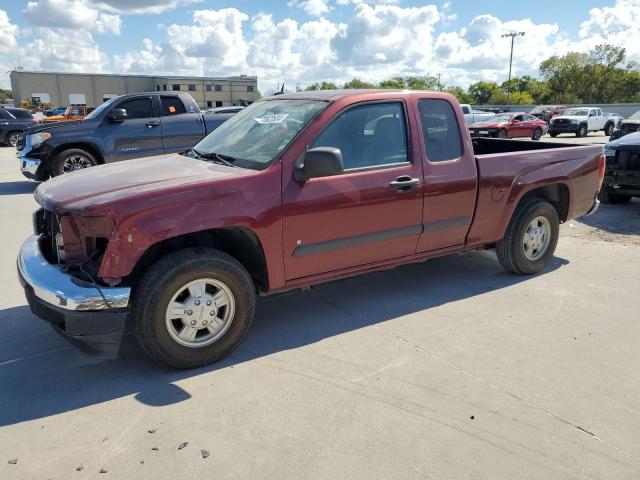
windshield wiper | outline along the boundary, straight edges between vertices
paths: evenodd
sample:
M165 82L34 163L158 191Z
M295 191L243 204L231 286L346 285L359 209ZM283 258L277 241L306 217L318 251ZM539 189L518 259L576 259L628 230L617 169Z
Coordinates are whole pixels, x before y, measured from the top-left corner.
M236 166L232 162L237 160L236 158L214 152L210 152L206 153L197 151L196 149L192 148L191 150L197 157L212 161L226 166L232 167Z

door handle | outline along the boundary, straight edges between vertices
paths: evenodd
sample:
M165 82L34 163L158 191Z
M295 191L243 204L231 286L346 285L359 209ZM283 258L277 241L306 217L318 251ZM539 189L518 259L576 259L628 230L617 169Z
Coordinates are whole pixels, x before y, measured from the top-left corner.
M150 120L147 124L148 127L151 128L159 125L161 123L157 120Z
M412 188L421 184L421 180L418 178L413 178L407 175L401 176L397 178L389 183L390 188L403 192L411 190Z

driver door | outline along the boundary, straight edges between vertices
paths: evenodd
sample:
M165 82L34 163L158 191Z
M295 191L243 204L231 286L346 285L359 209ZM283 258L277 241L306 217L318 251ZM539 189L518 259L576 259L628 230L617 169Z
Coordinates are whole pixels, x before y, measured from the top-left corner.
M419 236L422 230L423 174L419 151L414 151L408 136L407 105L398 99L381 102L361 103L338 112L327 126L318 134L309 147L333 147L341 150L345 172L336 176L313 178L304 182L286 181L283 193L283 233L286 281L292 280L415 254Z
M111 153L109 161L117 161L153 155L164 154L164 148L160 118L155 115L155 109L152 96L144 96L124 100L114 105L113 108L126 109L128 118L119 122L113 122L109 120L109 114L106 115L102 128L106 151Z

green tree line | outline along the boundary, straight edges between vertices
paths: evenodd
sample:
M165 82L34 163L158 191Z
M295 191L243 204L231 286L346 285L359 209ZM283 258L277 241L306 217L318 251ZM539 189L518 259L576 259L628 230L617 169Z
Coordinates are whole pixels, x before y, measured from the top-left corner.
M586 53L572 52L562 56L553 56L543 61L539 67L540 77L521 76L502 83L481 81L472 84L466 90L458 86L449 86L442 84L436 76L397 76L375 84L355 78L340 86L330 82L314 83L303 90L359 89L366 88L432 90L444 91L455 95L461 103L469 103L477 105L526 104L635 103L640 101L640 64L628 59L624 48L603 44Z

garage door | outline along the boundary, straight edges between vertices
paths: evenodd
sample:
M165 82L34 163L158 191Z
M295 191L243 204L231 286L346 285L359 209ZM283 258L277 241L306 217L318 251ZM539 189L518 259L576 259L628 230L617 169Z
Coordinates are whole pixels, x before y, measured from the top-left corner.
M70 93L69 95L69 99L70 105L86 105L86 98L85 94Z

